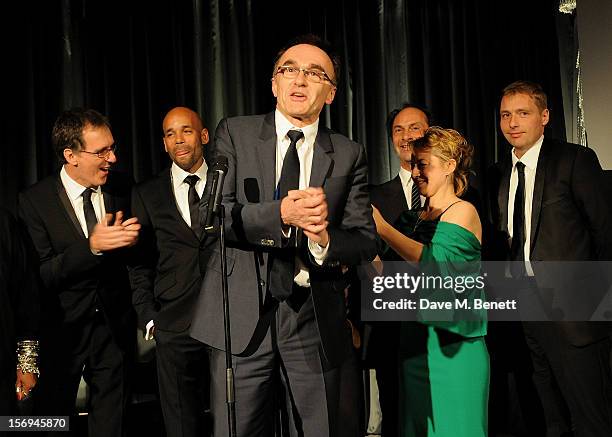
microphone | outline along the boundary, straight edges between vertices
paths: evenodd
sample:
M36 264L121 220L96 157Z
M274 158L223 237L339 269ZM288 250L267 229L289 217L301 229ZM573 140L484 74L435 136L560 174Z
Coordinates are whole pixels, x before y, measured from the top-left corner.
M217 214L221 203L222 193L225 175L227 174L228 168L228 158L222 155L217 155L211 169L212 177L212 181L210 185L210 193L208 193L208 203L206 211L206 216L204 224L204 231L208 233L214 233L214 218Z

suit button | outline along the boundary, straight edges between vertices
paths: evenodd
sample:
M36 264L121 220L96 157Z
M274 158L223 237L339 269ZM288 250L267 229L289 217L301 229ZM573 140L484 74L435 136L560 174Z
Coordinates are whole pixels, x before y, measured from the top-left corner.
M262 287L266 286L265 285L265 281L262 279L259 280L259 285Z

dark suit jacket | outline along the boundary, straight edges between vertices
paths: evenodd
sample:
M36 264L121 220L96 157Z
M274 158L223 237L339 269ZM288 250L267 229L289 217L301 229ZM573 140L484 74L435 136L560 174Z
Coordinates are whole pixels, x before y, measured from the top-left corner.
M44 287L42 293L44 326L49 327L64 325L75 326L74 332L78 335L78 325L89 322L97 306L103 311L118 346L126 348L133 343L133 332L128 328L133 328L133 313L126 261L127 251L119 250L96 256L92 253L58 174L50 176L20 193L19 213L27 228L40 258L40 273ZM107 183L102 188L107 213L114 213L121 210L129 218L129 180L117 174L110 174Z
M223 202L227 210L226 231L232 247L228 251L229 293L233 352L246 355L254 350L261 340L257 335L267 328L269 312L265 310L271 299L267 291L269 263L275 252L281 250L283 243L280 214L280 200L274 200L276 138L274 113L264 115L223 119L217 128L214 152L228 157L229 168L224 187ZM342 136L327 129L320 124L314 148L310 186L323 187L327 196L330 245L324 266L319 267L312 262L308 265L314 306L322 344L326 358L331 364L339 364L350 352L350 342L343 293L346 283L341 271L341 265L355 265L375 257L375 234L367 188L367 168L364 148ZM221 301L221 280L219 270L219 254L214 252L208 265L197 310L191 332L192 336L216 348L224 349L223 316Z
M603 190L603 173L595 153L589 148L545 138L539 155L533 197L530 240L530 257L538 286L543 289L557 289L555 299L562 299L566 305L575 305L576 310L586 301L585 296L593 296L605 292L603 282L599 282L599 290L581 290L583 283L576 275L576 269L551 269L549 264L540 268L537 261L573 261L610 260L612 255L611 249L612 223L609 206ZM495 166L493 173L491 218L494 226L497 259L505 259L510 251L507 226L507 214L510 176L512 168L511 158L509 153L507 159ZM568 335L573 344L585 344L592 340L591 336L599 337L585 324L564 324L564 329L571 329ZM589 275L598 273L589 270ZM575 301L568 301L574 295ZM568 285L575 289L567 290Z
M133 291L133 303L138 315L139 324L143 329L150 320L154 320L157 328L177 332L182 332L189 327L196 298L200 290L201 280L200 264L206 265L207 253L203 250L215 240L204 235L198 235L186 224L179 211L173 191L169 167L154 178L135 186L132 195L132 213L137 216L142 227L137 250L138 254L130 267L130 275Z
M406 199L399 174L396 177L382 184L370 188L370 195L372 204L377 207L385 220L391 224L395 223L402 212L408 209L408 205Z

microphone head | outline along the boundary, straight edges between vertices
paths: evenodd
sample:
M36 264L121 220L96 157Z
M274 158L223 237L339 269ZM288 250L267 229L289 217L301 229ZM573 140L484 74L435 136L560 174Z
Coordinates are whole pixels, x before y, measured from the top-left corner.
M217 155L214 160L211 170L212 171L214 172L219 171L225 173L227 172L228 168L228 160L226 156L222 155Z

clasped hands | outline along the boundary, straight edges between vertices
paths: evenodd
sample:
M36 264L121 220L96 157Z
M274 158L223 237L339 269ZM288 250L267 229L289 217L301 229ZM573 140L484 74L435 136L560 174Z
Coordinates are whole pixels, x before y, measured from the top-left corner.
M314 242L323 247L327 246L329 240L329 236L327 230L328 223L327 218L328 213L326 197L322 187L309 187L303 190L289 190L287 196L282 199L280 207L281 220L284 226L294 226L303 230L304 235Z
M123 211L118 211L113 219L113 214L107 214L102 222L97 224L89 237L89 242L91 250L95 253L108 251L121 248L130 247L136 244L141 226L136 216L123 221Z

